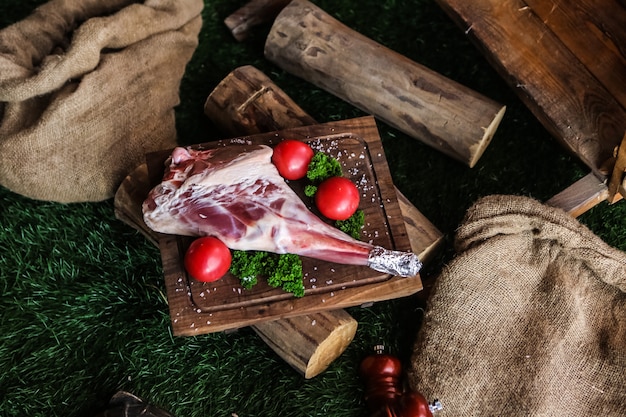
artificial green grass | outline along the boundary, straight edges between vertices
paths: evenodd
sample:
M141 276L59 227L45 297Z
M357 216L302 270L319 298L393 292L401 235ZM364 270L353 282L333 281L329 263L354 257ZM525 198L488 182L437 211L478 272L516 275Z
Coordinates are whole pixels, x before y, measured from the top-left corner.
M191 337L174 337L171 333L159 253L144 237L115 218L112 201L66 205L29 200L0 187L0 312L0 416L90 416L104 407L114 391L125 389L171 411L175 416L367 416L357 366L374 344L383 342L406 363L426 303L418 296L378 303L371 307L348 309L360 324L354 341L324 374L305 381L256 336L250 329ZM379 127L395 184L448 238L441 256L424 268L423 280L430 285L443 265L453 257L452 238L467 208L480 197L491 194L518 194L546 200L588 172L585 167L556 143L461 32L432 0L354 2L321 0L315 3L357 31L507 106L507 111L495 137L476 167L471 169L379 122ZM265 72L319 122L358 117L364 113L274 66L263 58L263 41L269 27L258 28L256 38L242 44L235 41L221 21L246 1L206 0L200 44L181 84L181 103L177 110L177 127L181 144L200 142L222 137L203 114L203 103L210 92L230 71L241 65L253 65ZM626 250L626 206L602 204L582 216L580 220L611 245ZM0 28L26 16L40 1L10 0L0 4Z

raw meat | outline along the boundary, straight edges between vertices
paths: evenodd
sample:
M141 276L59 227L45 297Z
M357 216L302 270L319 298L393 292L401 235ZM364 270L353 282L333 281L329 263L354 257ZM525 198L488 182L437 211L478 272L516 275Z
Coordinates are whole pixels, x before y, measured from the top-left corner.
M271 161L272 148L262 145L230 145L213 149L199 150L176 147L166 162L166 170L162 182L151 190L143 205L144 221L152 229L161 233L194 236L212 235L219 238L230 248L236 250L255 250L279 253L291 253L332 262L345 264L366 265L379 271L401 276L415 276L422 265L413 253L387 250L355 239L324 222L307 208L305 204L280 175Z

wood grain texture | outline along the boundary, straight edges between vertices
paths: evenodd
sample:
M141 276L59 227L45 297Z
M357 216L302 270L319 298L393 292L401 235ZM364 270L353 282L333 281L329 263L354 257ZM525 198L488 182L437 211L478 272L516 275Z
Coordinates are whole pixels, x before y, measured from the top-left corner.
M588 174L548 200L546 204L553 207L559 207L575 217L579 216L598 204L607 200L608 196L608 190L606 184L592 173Z
M562 14L557 32L553 32L544 21L550 23L552 6L561 3L545 2L535 11L531 5L537 5L541 2L482 0L470 2L458 0L437 0L439 4L481 50L500 74L551 134L567 149L578 156L599 178L604 178L602 167L611 156L626 129L626 112L614 95L594 74L578 56L584 56L586 61L594 59L599 43L612 44L598 35L596 24L579 25L586 12L577 9L571 3L566 6L575 10ZM615 2L598 0L595 4L617 7L615 16L623 16L623 6ZM595 8L588 13L602 13L610 22L613 11L601 11ZM560 32L568 32L569 40L559 38ZM612 31L625 26L611 24ZM586 45L587 49L584 53L577 49ZM622 55L624 46L620 45L618 55ZM606 68L607 73L620 70ZM615 81L607 81L608 86ZM619 90L623 93L623 83Z
M563 0L525 0L525 2L538 17L555 35L581 62L615 98L622 106L626 109L626 9L620 0L578 0L574 2Z
M381 45L349 28L306 0L294 0L278 15L267 38L264 51L266 58L287 71L324 89L403 132L472 167L478 160L491 140L505 112L505 107Z

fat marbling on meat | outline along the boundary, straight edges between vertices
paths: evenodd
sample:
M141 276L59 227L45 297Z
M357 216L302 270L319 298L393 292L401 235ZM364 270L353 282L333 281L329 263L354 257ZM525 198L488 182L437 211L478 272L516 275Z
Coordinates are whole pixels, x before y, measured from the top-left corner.
M211 149L197 150L190 147L176 147L168 159L162 182L152 189L143 204L144 221L152 229L161 233L191 236L216 236L232 250L253 250L292 254L343 264L366 265L378 271L401 276L415 276L422 266L415 254L410 252L392 251L357 240L323 221L310 210L280 175L271 161L272 149L264 145L230 145Z

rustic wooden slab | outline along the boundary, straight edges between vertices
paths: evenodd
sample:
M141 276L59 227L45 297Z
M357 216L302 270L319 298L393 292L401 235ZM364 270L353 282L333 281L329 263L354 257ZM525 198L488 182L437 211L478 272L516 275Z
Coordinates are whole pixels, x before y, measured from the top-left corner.
M543 1L535 0L522 1L478 0L470 2L459 0L437 0L439 4L478 46L493 65L545 127L568 149L574 153L601 179L606 178L606 162L610 160L626 129L626 103L625 99L626 71L626 8L621 0L581 0L573 3L562 0Z
M215 283L200 283L187 276L182 265L182 255L191 239L173 235L157 235L162 258L173 330L175 335L191 335L232 329L266 321L357 305L411 295L423 289L420 277L401 278L383 274L366 267L335 264L303 258L306 292L304 297L296 298L278 289L271 288L261 282L252 291L241 289L237 277L227 276ZM373 116L350 120L296 128L272 133L249 136L206 144L206 146L223 146L228 143L260 143L273 144L285 137L308 141L316 148L325 149L342 162L345 175L354 180L362 191L361 208L365 211L366 223L363 238L375 244L398 250L410 250L410 243ZM155 184L160 180L166 153L150 154L148 164L151 182Z

